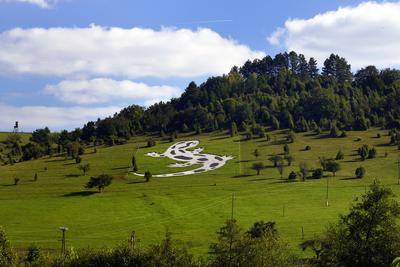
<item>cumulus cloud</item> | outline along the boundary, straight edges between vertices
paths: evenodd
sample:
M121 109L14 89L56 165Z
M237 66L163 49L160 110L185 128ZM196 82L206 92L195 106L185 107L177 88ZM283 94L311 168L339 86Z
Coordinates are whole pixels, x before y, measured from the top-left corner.
M113 101L130 101L136 103L143 103L147 106L156 102L169 100L173 97L178 97L181 93L179 88L164 85L162 86L150 86L146 84L125 80L119 81L106 78L95 78L97 79L85 80L66 80L54 85L47 85L43 91L47 94L53 95L57 98L65 102L70 102L78 104L86 104L105 103Z
M400 15L400 2L385 2L381 3L371 2L366 2L354 7L344 7L336 10L317 15L309 19L291 19L286 21L284 28L285 33L281 34L283 29L278 29L268 37L271 44L276 45L283 44L288 50L292 50L310 56L316 57L320 64L332 53L336 53L346 58L352 65L356 69L368 65L373 64L379 67L387 67L399 65L400 59Z
M81 127L83 124L93 120L97 120L97 118L102 118L113 115L114 113L119 111L122 107L112 106L97 108L73 107L59 107L37 106L26 106L18 107L0 103L0 131L11 131L14 121L19 121L20 125L22 131L30 131L48 126L51 130L59 130L66 129L71 130L77 127Z
M163 28L158 31L150 29L136 28L109 28L93 25L86 28L34 28L28 29L16 28L0 33L0 70L15 73L32 74L63 77L73 75L106 76L119 76L132 78L145 77L197 77L205 75L216 75L228 72L233 65L240 65L248 59L263 57L263 52L255 51L231 39L223 38L217 33L209 29L201 28L195 31L184 29Z
M16 2L27 3L32 4L38 6L42 8L49 8L54 4L55 0L0 0L0 2Z

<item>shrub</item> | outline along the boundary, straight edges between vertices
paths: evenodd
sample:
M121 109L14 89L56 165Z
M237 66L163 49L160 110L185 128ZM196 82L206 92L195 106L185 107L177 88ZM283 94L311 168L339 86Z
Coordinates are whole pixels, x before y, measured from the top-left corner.
M19 183L20 179L18 178L14 178L14 185L17 185Z
M89 189L93 188L97 188L100 193L102 192L104 188L110 185L113 178L112 176L105 174L103 174L96 177L91 177L85 187Z
M355 172L356 177L359 178L363 178L366 172L365 168L361 166L357 168Z
M147 147L152 147L156 145L156 141L154 139L150 138L148 139L147 140Z
M342 150L339 150L336 156L336 160L343 160L344 158L344 152L343 154Z
M257 173L257 175L259 175L262 169L263 170L265 168L264 164L261 162L257 162L259 163L255 163L252 165L252 169L256 171Z
M38 174L36 172L34 176L34 181L36 182L38 179Z
M311 146L307 145L305 148L306 152L307 151L311 150Z
M28 247L28 251L24 261L27 266L43 266L45 265L41 265L40 262L43 259L42 254L40 248L33 244Z
M315 179L319 179L323 177L323 170L322 168L318 168L314 170L312 174L312 177Z
M369 150L368 153L368 158L371 159L376 158L377 154L377 152L376 148L373 148Z
M290 181L296 180L297 176L297 174L293 171L289 174L288 179L288 180L292 180Z
M15 266L17 257L7 238L6 232L4 230L0 225L0 266L5 267L10 267Z
M78 164L80 164L82 162L82 158L78 156L75 158L75 163Z
M152 177L152 175L150 171L146 171L144 175L145 181L148 182L149 182Z

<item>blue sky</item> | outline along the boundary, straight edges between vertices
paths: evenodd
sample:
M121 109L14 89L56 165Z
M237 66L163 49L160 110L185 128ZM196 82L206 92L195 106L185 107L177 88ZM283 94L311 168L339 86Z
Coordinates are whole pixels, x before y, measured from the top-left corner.
M399 43L400 5L398 1L386 2L302 0L268 1L186 1L70 0L0 0L0 130L10 130L15 120L19 120L23 130L27 131L46 126L54 130L79 128L86 121L110 115L129 104L149 105L155 101L165 100L179 95L191 80L201 83L209 76L228 72L231 66L241 64L246 60L293 49L306 55L316 57L320 64L332 51L347 57L355 70L370 63L382 67L397 66L400 59ZM388 55L388 50L395 52Z

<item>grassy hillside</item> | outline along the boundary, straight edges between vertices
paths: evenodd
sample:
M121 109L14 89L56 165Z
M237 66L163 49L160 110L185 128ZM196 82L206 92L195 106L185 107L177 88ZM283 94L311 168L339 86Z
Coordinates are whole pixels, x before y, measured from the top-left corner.
M272 154L283 153L284 132L270 132L271 140L259 139L238 142L239 137L232 138L218 133L181 137L181 140L200 140L200 146L205 148L205 153L236 156L227 165L214 171L190 176L166 178L154 178L147 184L142 178L128 172L132 155L136 154L140 173L149 170L154 174L182 170L166 167L172 160L146 157L145 153L152 151L162 152L173 143L160 141L152 148L145 148L144 137L130 140L126 145L98 148L96 154L91 147L86 150L82 163L90 163L92 169L86 177L82 176L74 161L55 157L20 163L10 166L0 166L0 225L4 225L14 246L23 248L34 242L47 249L58 249L60 236L58 228L65 225L69 228L67 235L68 245L76 247L97 247L110 246L127 240L131 231L135 230L143 245L160 240L168 228L174 237L191 243L193 253L204 253L216 237L215 233L225 220L231 216L231 195L235 192L234 216L243 227L247 228L257 220L271 220L276 222L279 232L292 246L294 251L301 253L298 246L302 238L302 227L306 239L322 232L329 222L335 222L339 213L347 212L350 202L365 191L374 178L380 178L383 184L390 186L399 195L400 187L397 183L397 161L399 154L396 147L387 145L389 141L386 131L375 129L364 132L348 132L347 138L326 138L308 133L296 134L295 143L288 145L295 159L291 167L285 167L284 174L285 179L291 170L298 171L299 162L306 161L312 168L319 165L318 157L334 157L339 149L343 150L345 157L341 162L342 170L333 177L318 179L310 179L305 182L287 182L281 179L278 172L267 159ZM97 175L102 173L111 174L116 178L110 187L101 194L85 190L84 186L90 175ZM363 144L377 147L378 158L360 162L355 150ZM251 164L262 160L268 166L258 177L251 168ZM353 180L355 168L361 165L367 169L366 178ZM329 181L329 207L325 206L327 178ZM262 155L256 160L252 153L257 148ZM22 179L17 186L12 185L15 177ZM34 173L38 173L38 182L33 181ZM310 145L312 150L304 151L305 145ZM377 133L381 133L382 138L376 138Z

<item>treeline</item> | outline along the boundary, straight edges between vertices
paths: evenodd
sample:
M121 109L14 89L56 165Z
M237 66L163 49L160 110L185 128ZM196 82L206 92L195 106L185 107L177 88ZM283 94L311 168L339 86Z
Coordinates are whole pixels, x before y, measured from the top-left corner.
M235 266L242 267L256 267L269 266L273 267L288 266L344 266L359 267L372 266L376 267L390 266L392 262L400 253L400 230L396 222L400 215L400 206L393 198L393 194L391 190L374 182L366 193L352 205L348 214L340 216L338 222L329 226L322 235L313 239L305 240L299 245L302 250L311 250L315 257L302 259L292 253L288 244L279 235L274 222L257 222L245 232L234 219L229 220L219 229L215 242L210 245L208 256L197 258L190 253L188 244L174 240L168 232L163 240L146 248L141 248L137 243L135 238L131 238L129 242L112 249L94 250L90 249L80 250L70 249L58 257L46 255L35 245L31 245L25 253L16 254L7 238L5 231L0 228L0 267L23 266L86 267L108 266L112 267L147 266L171 267L175 266L188 267L192 266L217 267Z
M60 151L76 155L76 142L82 144L105 145L122 144L132 136L149 133L158 133L162 136L175 136L179 132L196 132L235 129L262 135L265 131L273 129L290 129L297 132L302 132L312 130L320 134L323 130L330 131L332 138L341 135L347 130L366 130L370 127L377 126L388 129L400 129L400 71L395 69L378 70L375 66L368 66L359 70L353 75L350 64L342 57L333 54L324 61L322 70L320 71L314 58L306 59L304 55L292 52L278 54L273 58L269 56L251 61L247 61L242 67L233 67L228 74L210 78L199 86L192 81L180 97L166 102L157 103L147 108L135 105L125 108L111 117L89 122L82 127L70 132L65 131L51 135L47 128L38 130L34 133L38 138L32 136L32 142L22 149L23 159L34 158L41 154L48 154ZM6 161L14 155L10 154L2 162Z
M303 54L289 53L277 54L273 59L269 56L252 62L248 61L240 68L235 67L226 75L210 78L199 86L192 81L181 96L165 103L161 102L153 105L146 109L135 105L126 108L112 117L88 123L70 134L88 142L93 139L110 144L121 141L134 135L151 132L158 132L162 134L193 131L197 132L230 129L233 121L242 132L258 125L272 129L289 128L295 131L306 131L317 128L329 131L333 126L343 130L365 130L372 126L378 126L386 128L400 128L400 71L393 69L378 70L375 66L369 66L358 71L353 75L346 59L333 54L324 62L322 70L318 71L316 59L311 58L307 61Z

